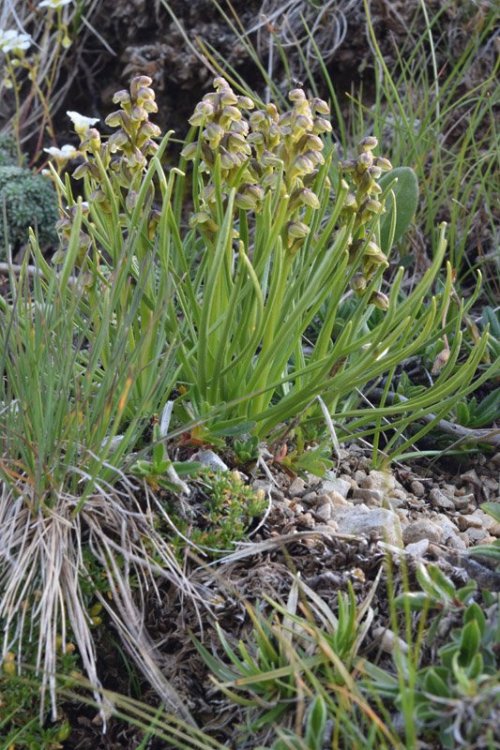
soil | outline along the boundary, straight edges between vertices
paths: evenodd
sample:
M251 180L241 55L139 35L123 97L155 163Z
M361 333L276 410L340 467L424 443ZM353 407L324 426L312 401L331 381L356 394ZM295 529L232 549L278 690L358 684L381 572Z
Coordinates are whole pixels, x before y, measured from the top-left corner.
M362 87L364 103L369 106L375 72L372 48L362 1L342 0L325 4L328 8L319 14L313 3L287 3L298 11L283 13L283 0L222 0L219 11L212 0L172 0L168 3L176 21L158 0L100 0L90 20L107 45L100 42L98 36L89 37L85 49L78 50L77 63L81 71L69 95L71 106L66 102L61 105L61 111L70 108L103 118L113 109L112 96L118 90L127 86L133 75L144 74L151 76L159 105L158 123L164 130L172 128L181 134L196 103L210 86L215 71L206 62L211 51L258 93L264 94L263 78L236 34L236 29L248 31L248 39L258 51L263 64L269 67L269 55L272 48L271 72L273 80L285 93L298 81L308 81L304 65L293 43L294 38L305 36L297 12L303 12L309 25L317 23L315 31L316 50L308 48L307 64L321 90L319 51L341 100ZM409 53L413 41L424 33L425 23L419 0L373 0L370 4L373 26L379 45L389 68L393 71L398 70L400 54ZM426 2L430 18L440 9L438 24L433 30L436 41L437 66L448 65L462 53L464 39L480 30L490 3L468 1L444 4L440 0ZM493 70L495 59L495 44L489 44L477 58L463 87L470 90ZM289 69L285 70L276 51L280 44L286 45Z

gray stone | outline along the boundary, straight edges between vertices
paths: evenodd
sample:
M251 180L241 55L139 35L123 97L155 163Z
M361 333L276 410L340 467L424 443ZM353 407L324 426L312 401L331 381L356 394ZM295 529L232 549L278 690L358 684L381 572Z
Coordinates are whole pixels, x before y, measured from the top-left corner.
M489 534L487 530L483 528L471 527L466 530L465 534L471 544L476 544L480 542L483 542L485 538L489 536Z
M311 491L302 496L302 501L307 505L313 505L317 504L318 500L318 493L315 491Z
M411 490L416 497L423 497L425 494L425 487L423 483L417 480L413 480L410 485L411 489Z
M316 508L314 515L315 515L316 520L320 521L325 523L332 519L334 507L330 502L326 502Z
M465 542L461 537L455 524L444 514L436 514L432 521L439 526L443 532L443 536L442 543L451 548L451 549L462 550L468 548Z
M406 552L416 558L420 558L424 556L427 552L429 548L429 539L425 538L418 541L407 544L405 548Z
M360 482L360 486L367 489L377 490L384 494L392 494L392 491L396 489L396 481L394 476L389 472L385 472L376 470L372 470L363 482Z
M334 506L353 507L353 503L349 502L343 495L335 491L331 491L320 495L317 499L317 504L322 504L328 501Z
M481 527L489 530L495 525L495 520L488 514L484 512L481 508L477 508L477 509L473 511L470 515L475 518L477 518L479 522Z
M347 495L351 488L351 483L345 479L337 478L331 479L326 479L321 482L318 488L318 493L330 493L334 492L339 494L345 498L347 497Z
M296 524L297 528L314 529L316 525L316 522L313 516L310 512L307 512L297 516L296 520Z
M406 496L404 499L398 496L391 496L384 499L382 503L382 507L387 507L393 509L401 509L402 506L406 505L407 500Z
M457 524L460 531L464 531L470 528L483 528L483 524L481 519L477 516L472 514L466 514L457 516Z
M387 542L399 546L401 538L401 532L399 518L395 513L387 509L377 508L374 509L361 505L347 509L340 507L333 508L333 517L338 525L339 532L351 535L375 535Z
M229 468L225 462L215 453L211 449L201 450L192 455L192 460L201 463L216 472L224 472L229 471Z
M359 469L354 472L353 477L354 480L358 486L360 486L365 482L367 477L367 473L364 471L360 469Z
M305 481L300 477L296 477L290 485L288 489L288 493L290 497L298 497L303 495L305 491L306 485Z
M473 494L469 494L465 495L460 495L462 496L457 495L452 498L454 505L457 510L466 510L469 506L475 499Z
M368 505L375 506L380 506L382 502L383 497L383 493L379 490L375 489L359 488L354 488L352 495L353 500L358 503L363 502Z
M403 540L406 545L413 543L417 543L423 540L427 540L427 542L440 543L443 538L443 531L438 525L427 519L422 519L409 524L403 531Z
M453 501L448 497L438 488L433 488L429 494L429 497L433 506L440 509L447 510L455 510L455 505Z
M488 530L489 534L495 537L500 537L500 523L498 522L494 522L489 528Z

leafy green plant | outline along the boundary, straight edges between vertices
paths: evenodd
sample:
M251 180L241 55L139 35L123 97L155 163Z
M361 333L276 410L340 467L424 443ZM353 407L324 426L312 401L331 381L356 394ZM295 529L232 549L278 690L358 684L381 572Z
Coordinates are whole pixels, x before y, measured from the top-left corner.
M203 465L196 462L175 462L171 461L165 444L171 411L171 402L166 405L160 423L155 417L152 434L153 442L151 460L141 458L131 465L130 472L138 477L144 477L148 484L155 490L162 488L175 492L190 491L181 478L185 476L194 476Z
M187 509L179 516L178 502L167 502L169 515L176 529L183 535L172 540L174 546L179 547L186 538L203 552L218 553L228 549L244 538L253 520L261 515L267 506L264 490L254 490L249 485L245 484L239 471L213 471L204 467L191 482L190 492L192 499Z
M493 391L479 401L476 397L462 400L457 404L456 411L456 419L459 424L472 428L476 428L491 425L500 419L500 395L497 388Z
M394 244L400 240L407 230L416 212L418 203L418 182L414 171L408 167L399 167L380 177L380 185L383 190L390 185L388 208L381 222L380 231L381 247L384 252L388 253Z
M351 588L347 594L339 593L337 614L311 589L299 579L295 580L285 606L266 598L271 610L270 617L247 604L247 610L252 627L248 637L234 647L216 622L215 627L225 655L225 662L213 655L196 639L195 645L212 673L215 684L232 703L246 707L248 732L255 738L255 733L279 722L273 749L323 747L327 736L327 720L334 723L334 742L348 742L354 748L399 747L397 740L376 713L367 706L357 688L355 676L356 657L373 617L370 607L372 593L358 606ZM291 731L292 718L296 730Z
M417 592L406 591L395 599L395 606L421 613L419 629L424 635L420 653L425 653L425 647L431 649L438 638L442 643L431 663L416 669L410 685L407 677L414 668L402 652L395 649L394 658L397 673L403 672L405 683L403 690L399 677L367 661L363 668L366 674L365 690L392 700L396 709L401 710L406 696L411 690L418 737L427 740L438 740L444 748L469 747L479 736L484 743L493 742L497 728L495 712L491 713L491 705L497 702L499 669L495 652L495 644L498 638L498 605L493 605L487 617L474 598L476 586L473 582L459 589L435 566L421 566L416 571L421 590Z
M0 670L0 735L3 742L2 749L8 750L15 748L30 750L36 747L45 750L58 750L71 733L71 727L66 718L60 718L52 723L48 715L42 715L33 708L39 704L40 684L26 678L26 673L31 674L31 670L27 670L24 664L18 664L14 652L7 652L3 658ZM62 639L58 637L58 647L57 667L60 675L66 677L75 670L77 663L74 644L70 643L63 644ZM63 702L58 698L58 705ZM34 660L34 654L30 657Z
M420 398L424 395L430 397L436 382L429 388L429 384L417 386L414 397L413 408L407 402L408 412L403 409L403 401L391 398L391 394L397 390L398 374L392 369L393 363L385 362L388 366L384 374L379 373L375 364L365 359L363 363L363 372L373 376L372 382L380 376L384 380L387 397L374 403L367 397L370 408L366 410L366 405L361 393L366 391L367 381L350 380L350 387L343 390L343 376L352 375L354 362L362 362L363 358L351 348L343 356L341 342L336 341L350 320L356 332L349 331L354 340L363 327L364 333L370 332L370 338L366 340L360 339L361 352L368 353L363 347L369 345L373 347L372 352L384 352L383 346L377 349L376 338L381 329L375 324L383 322L378 309L369 314L365 307L367 297L361 300L354 298L349 317L343 314L344 299L351 291L347 285L338 287L339 296L335 314L335 321L332 330L338 359L331 363L331 370L335 376L323 381L320 388L320 368L315 379L307 368L304 375L293 379L295 361L304 363L306 368L316 362L317 349L306 349L307 354L302 361L292 353L284 351L285 347L279 339L280 346L273 348L276 363L280 360L281 368L275 379L276 387L258 400L252 396L252 407L266 405L267 416L259 417L241 402L237 409L244 417L256 420L256 433L261 436L267 434L286 418L285 406L290 404L290 415L292 410L301 415L302 421L319 417L317 409L309 408L315 392L309 388L311 398L309 403L299 400L300 386L308 382L318 384L319 392L325 391L327 395L326 403L334 419L335 428L339 430L339 437L348 436L364 437L374 435L376 443L375 454L385 439L382 434L388 429L393 430L389 443L384 445L384 452L389 459L405 454L411 448L444 417L450 414L458 396L467 397L480 383L493 377L498 370L498 363L480 374L474 385L466 386L463 381L464 390L458 389L454 399L436 398L433 408L426 408ZM492 18L489 14L479 37L474 37L463 56L441 87L447 106L439 108L439 102L435 97L435 89L424 78L430 67L422 62L429 40L429 31L416 41L408 67L402 63L400 78L396 80L386 66L376 82L376 101L372 110L359 105L354 97L350 119L343 120L334 87L325 67L322 68L328 90L337 115L339 132L334 135L341 140L344 153L350 153L349 132L355 132L357 137L364 131L372 129L383 144L387 138L393 162L397 164L409 161L416 174L421 187L426 186L420 193L421 197L416 217L416 224L422 226L422 216L425 216L425 232L434 256L434 263L444 252L444 230L436 231L437 216L444 214L440 207L445 199L452 222L452 246L453 260L463 256L463 252L457 250L457 239L467 238L467 233L456 228L465 217L457 213L457 204L449 205L447 190L441 188L438 197L437 189L440 179L452 182L460 191L458 175L463 175L465 169L470 176L485 162L471 157L471 162L467 161L467 167L463 159L456 168L452 157L440 150L438 159L431 162L433 172L429 179L426 169L429 164L426 160L431 148L436 148L436 131L453 116L456 100L454 96L474 57L474 51L491 28ZM448 293L444 289L450 289L451 304L445 305L447 313L441 317L441 335L438 334L439 325L436 318L434 326L430 326L426 345L419 350L420 354L428 347L434 344L442 349L447 336L451 337L451 320L458 322L460 303L453 288L456 270L450 266L451 276L440 289L437 298L443 302ZM227 14L218 3L217 6L225 20L238 37L262 74L270 96L277 102L283 102L283 95L270 74L262 64L245 31L238 19ZM462 155L467 154L466 147L476 131L471 123L489 122L490 111L484 97L477 99L472 94L463 101L464 108L475 105L474 115L464 137ZM299 258L316 258L314 250L322 244L317 242L313 231L304 242L303 250L296 257L297 270L289 278L304 278L302 289L309 289L311 280L304 275L305 266L299 263ZM231 81L235 90L245 91L245 82L223 61L218 58L215 51L203 45L202 52L210 60L211 64ZM391 298L391 310L408 303L408 310L416 311L416 318L412 318L412 323L420 321L421 308L416 296L408 300L405 291ZM317 329L312 343L319 339L321 327L327 329L331 322L332 305L326 311L320 307L320 311L309 320L309 324ZM391 210L392 199L389 195L384 197L386 213L379 216L379 221L373 218L374 226L383 223L385 235L398 215ZM205 394L197 394L198 383L190 392L191 398L195 399L194 413L207 413L210 403ZM416 195L414 178L409 171L403 173L408 176L409 198L406 222L414 210ZM237 359L229 359L234 348L229 347L225 360L222 345L217 349L226 365L228 376L232 373L239 374ZM421 82L425 92L422 106L430 116L416 112L411 93L417 89ZM415 253L407 247L402 238L398 244L402 265L412 265L415 260ZM223 339L225 329L222 322L214 330L211 340ZM315 222L319 220L321 227L327 226L327 218L321 218L322 207L312 212ZM294 323L301 308L297 298L292 299L292 288L286 298L296 306L297 311L292 318ZM315 94L318 89L318 84L313 75L307 75L308 85ZM378 290L385 292L394 291L392 280L382 283ZM251 365L258 366L262 348L257 348L255 357L249 360ZM226 392L220 400L231 405L232 390L226 388ZM182 32L182 26L166 1L165 6ZM258 379L258 374L262 372L261 367L250 382L252 386L263 385ZM221 388L223 380L220 373L225 373L226 369L222 367L215 376ZM186 384L195 381L195 368L189 377L184 376ZM291 331L284 314L281 330ZM329 171L329 177L335 193L336 180ZM436 189L436 195L428 188L430 178ZM248 250L244 248L247 257L252 258L252 242ZM453 354L447 361L463 361L461 354L456 359ZM374 44L377 62L381 54L379 48ZM404 349L400 363L407 357L408 349ZM431 21L426 17L426 26L433 25L437 18ZM310 330L303 329L302 334L305 340ZM235 378L234 382L244 383L244 377ZM194 143L189 153L191 157L196 151ZM484 84L485 92L491 84L490 80ZM299 334L290 332L290 341ZM256 214L256 233L260 220ZM196 356L196 342L191 350ZM472 300L468 299L464 309L471 309L467 306ZM317 170L321 175L326 165ZM468 221L472 214L468 213L464 220ZM340 259L340 251L336 251L335 257ZM486 192L486 200L490 202L490 195ZM401 206L400 217L406 210ZM367 23L370 30L369 16L367 12ZM485 135L485 149L489 142ZM290 379L283 384L285 375ZM388 242L390 237L386 236L383 241ZM239 320L233 312L232 319ZM410 357L417 353L416 347ZM493 155L488 164L493 164ZM337 162L333 158L332 168ZM319 234L322 240L326 234ZM200 164L203 156L199 153ZM212 361L216 360L212 351ZM479 184L484 182L482 175ZM404 344L401 337L398 343ZM278 359L283 348L282 358ZM438 386L435 395L441 390ZM271 417L279 414L276 420ZM447 376L452 377L450 369ZM423 426L419 419L425 420ZM429 198L431 205L426 206ZM283 57L286 61L286 49ZM408 143L412 146L408 152ZM422 278L420 273L415 278ZM338 289L335 283L332 288ZM458 343L455 336L453 342ZM269 388L269 378L266 383ZM186 36L186 43L190 43ZM441 383L443 387L445 378Z

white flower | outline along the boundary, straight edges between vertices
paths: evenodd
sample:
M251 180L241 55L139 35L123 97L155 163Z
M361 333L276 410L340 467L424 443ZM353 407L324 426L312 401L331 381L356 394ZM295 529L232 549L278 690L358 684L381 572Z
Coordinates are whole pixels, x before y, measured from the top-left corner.
M69 4L73 0L44 0L39 3L38 7L41 8L45 7L53 9L57 9Z
M78 150L73 146L68 144L64 144L61 148L54 147L44 148L43 150L50 156L54 158L58 161L66 161L70 160L74 158L79 154Z
M26 50L32 45L32 39L29 34L21 33L15 30L0 30L0 51L6 54L10 52L17 52Z
M67 111L66 113L73 123L76 132L80 135L85 135L90 128L98 122L99 122L99 118L90 118L82 115L74 111Z

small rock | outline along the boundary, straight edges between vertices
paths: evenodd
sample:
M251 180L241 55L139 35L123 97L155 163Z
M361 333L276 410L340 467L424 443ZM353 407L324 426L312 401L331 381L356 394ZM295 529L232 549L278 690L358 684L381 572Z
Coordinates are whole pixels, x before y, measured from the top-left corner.
M413 480L410 485L411 489L411 490L416 497L423 497L425 494L425 488L422 482L421 482L417 480Z
M462 550L466 549L467 545L464 540L460 536L457 528L453 522L444 514L436 514L432 521L439 526L443 532L443 536L442 543L451 548L451 549Z
M455 505L453 501L448 497L438 488L433 488L429 494L429 497L433 506L445 510L455 510Z
M333 511L333 505L329 502L327 502L317 507L314 513L315 518L319 521L325 523L332 519Z
M385 472L376 470L371 470L369 474L359 485L363 488L377 490L385 494L392 494L392 492L396 487L395 477L389 472Z
M216 472L224 472L229 471L229 468L225 462L215 453L211 450L207 449L208 450L200 450L193 455L191 460L199 462Z
M388 653L392 653L397 648L402 653L408 653L408 647L407 643L390 629L382 627L378 627L373 629L373 635L379 642L382 650Z
M491 478L493 477L485 476L481 476L481 481L483 489L486 487L487 488L493 492L497 491L499 486L498 481L498 480Z
M429 538L425 538L418 541L407 544L405 548L406 552L416 558L420 558L424 556L427 552L429 548Z
M466 514L457 516L457 525L460 531L464 531L470 528L483 528L483 524L481 520L478 516L471 514Z
M408 494L404 489L396 487L396 488L391 491L390 494L391 497L400 499L404 501L406 501Z
M299 502L297 498L293 498L289 499L286 499L285 502L288 506L293 512L293 513L297 515L301 515L305 513L305 507Z
M500 524L499 522L495 522L489 527L488 531L490 535L496 537L500 537Z
M364 502L368 505L375 506L380 506L383 498L383 493L379 490L375 489L357 488L353 490L352 497L353 500L359 502L357 504Z
M309 511L300 515L296 519L296 524L297 528L314 529L316 525L316 522L313 516Z
M454 505L457 510L464 510L468 508L470 504L474 502L475 499L473 494L466 494L461 496L454 496L453 501Z
M423 540L427 540L427 542L440 543L443 538L443 530L438 525L427 519L423 519L409 524L403 531L403 540L406 545L413 543L417 543Z
M482 486L476 471L473 469L465 473L463 473L459 478L469 484L472 484L479 487Z
M399 508L406 503L406 495L403 499L399 496L395 496L391 495L390 497L386 498L382 502L382 507L388 507L394 509Z
M319 495L317 499L317 504L322 504L328 500L332 505L337 506L347 506L352 507L352 503L345 499L343 495L335 491L332 491Z
M313 505L317 504L318 500L318 493L315 491L311 491L302 496L302 501L307 505Z
M300 477L296 477L290 485L288 489L288 493L290 497L298 497L303 495L306 487L305 481Z
M397 508L393 508L395 511L397 515L400 520L405 526L408 525L408 516L409 512L407 509Z
M480 542L483 542L485 538L489 536L488 531L483 528L471 527L466 530L465 534L472 545L476 544Z
M306 475L306 483L311 489L313 488L317 489L317 487L322 481L322 479L316 475L307 472Z
M318 488L319 493L330 493L334 492L346 498L348 493L351 488L351 482L341 478L336 478L332 479L323 480L320 484Z
M356 482L358 486L361 486L366 480L367 475L365 471L359 469L354 472L353 477L354 481Z
M496 522L490 515L484 512L481 508L478 508L472 512L471 516L477 518L480 522L480 526L488 530L492 528Z
M495 453L491 459L490 459L493 464L497 466L500 466L500 452Z
M401 533L400 524L398 517L395 513L389 510L380 508L371 508L361 505L350 508L344 508L338 507L333 509L334 513L334 519L338 524L338 528L341 533L353 535L365 535L369 536L373 534L379 537L388 543L400 546Z

